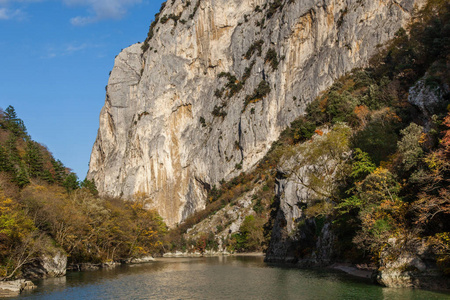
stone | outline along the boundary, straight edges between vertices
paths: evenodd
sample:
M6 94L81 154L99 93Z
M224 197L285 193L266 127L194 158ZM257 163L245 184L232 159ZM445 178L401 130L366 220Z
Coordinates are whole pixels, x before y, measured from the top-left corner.
M17 296L23 291L32 289L36 287L33 283L33 282L23 279L18 279L20 280L8 281L0 281L0 298L3 297L13 297Z
M420 110L425 129L427 131L429 131L433 125L429 120L433 120L432 115L447 109L445 104L447 103L446 99L450 93L450 88L445 84L437 83L432 81L432 77L427 73L424 77L417 81L417 82L409 91L408 102L414 105Z
M438 268L433 257L432 250L425 240L407 236L401 236L397 238L390 238L388 246L384 248L380 255L378 272L376 274L376 281L380 284L387 287L398 288L410 287L411 288L420 288L440 290L450 290L450 283Z
M35 279L48 278L65 276L67 267L67 256L62 250L55 249L50 253L46 253L41 255L35 259L32 263L28 264L24 267L23 274L24 278Z
M151 256L143 256L145 257L134 258L127 260L126 263L133 264L139 264L153 262L156 260Z
M357 67L364 67L379 45L393 38L398 29L407 23L415 7L425 4L423 0L387 0L371 1L349 0L308 0L288 1L269 18L267 9L260 12L254 10L258 4L261 8L266 1L258 0L200 0L200 5L185 6L185 1L175 0L167 3L160 16L181 13L179 23L170 19L163 25L160 21L154 29L154 36L149 42L149 48L144 54L139 43L128 47L117 56L108 82L105 105L100 114L100 127L91 155L88 179L94 180L100 194L131 199L136 192L145 193L169 226L173 227L193 213L205 207L207 192L213 185L219 186L221 180L228 180L253 167L267 152L283 130L295 119L305 113L306 105L332 84L334 80ZM245 103L246 96L254 95L261 82L270 87L269 94ZM218 78L223 71L235 76L237 81L228 82L227 76ZM268 50L276 51L276 60L266 61ZM261 40L261 56L257 51L245 58L250 49L256 49ZM222 98L215 95L227 85L235 89L225 88Z

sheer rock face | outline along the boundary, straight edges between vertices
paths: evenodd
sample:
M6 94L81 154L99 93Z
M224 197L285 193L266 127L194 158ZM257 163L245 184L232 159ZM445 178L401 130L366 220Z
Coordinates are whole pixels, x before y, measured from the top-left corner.
M421 4L424 0L387 0L371 1L349 0L282 0L282 7L271 7L267 0L193 0L188 7L185 0L170 0L162 12L147 51L143 53L140 44L131 45L117 56L108 84L105 105L100 114L100 126L91 157L88 179L94 179L101 195L129 197L138 192L148 194L154 205L169 225L173 226L197 210L204 208L208 188L249 169L263 157L283 129L298 116L304 114L306 105L337 78L356 67L364 66L379 45L394 37L395 32L408 21L415 6ZM228 72L242 83L246 68L251 71L242 89L230 97L230 90L226 88L221 98L215 96L215 90L221 90L229 81L226 77L218 78L220 72ZM264 97L256 97L245 107L244 100L247 95L252 95L263 80L270 86L270 93ZM279 63L275 71L266 57L269 48L275 50ZM253 44L261 39L262 45L249 57L244 57ZM226 112L225 116L212 115L215 106L218 112ZM171 18L160 22L171 15L180 16L178 22Z

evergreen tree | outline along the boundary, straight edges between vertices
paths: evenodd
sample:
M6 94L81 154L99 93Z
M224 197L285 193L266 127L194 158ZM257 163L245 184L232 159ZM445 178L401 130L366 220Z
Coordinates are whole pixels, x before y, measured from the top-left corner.
M53 176L56 183L62 185L64 181L67 176L66 168L60 160L55 160L52 156L51 161L51 163L53 167L54 172L54 176Z
M44 180L50 184L54 184L55 182L55 180L52 174L49 170L45 170L41 173L40 177Z
M5 111L5 116L4 118L6 122L5 121L6 129L7 129L12 132L15 137L28 139L29 137L27 133L27 131L23 121L19 118L18 118L14 108L10 105Z
M15 181L20 188L22 188L28 184L30 183L29 177L25 167L23 164L21 164L18 172L17 173Z
M84 188L88 189L94 196L96 196L98 195L98 191L95 184L94 180L88 180L86 177L80 184L81 187Z
M5 111L5 120L8 121L15 120L17 119L17 115L13 106L9 105Z
M27 165L28 169L28 172L31 177L37 177L41 176L44 170L43 165L43 158L39 144L33 141L29 140L27 143L27 146L25 156L25 161Z
M4 147L0 145L0 171L6 172L10 172L14 171L14 169L13 165L10 161L10 159L7 151Z
M68 193L69 193L79 188L79 183L77 175L74 173L70 173L65 179L63 183L63 185L66 189Z

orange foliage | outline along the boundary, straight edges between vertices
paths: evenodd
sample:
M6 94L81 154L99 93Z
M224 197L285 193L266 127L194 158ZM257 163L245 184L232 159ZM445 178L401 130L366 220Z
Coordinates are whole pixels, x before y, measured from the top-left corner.
M316 129L315 132L317 134L320 136L323 136L323 131L318 129Z
M355 106L354 112L360 121L363 126L365 126L366 125L368 121L368 117L370 116L370 112L366 105Z

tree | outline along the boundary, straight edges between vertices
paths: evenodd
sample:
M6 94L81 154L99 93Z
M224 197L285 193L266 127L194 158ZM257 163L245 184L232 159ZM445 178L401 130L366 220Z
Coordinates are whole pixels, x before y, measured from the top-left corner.
M351 201L358 203L359 213L359 218L361 221L361 229L354 238L354 242L358 247L371 250L374 254L378 253L387 242L388 237L402 230L406 224L405 220L406 212L406 204L402 201L398 195L401 187L399 183L395 180L394 176L389 170L379 167L365 178L361 183L357 185L357 190Z
M31 140L30 140L28 141L27 142L27 146L25 156L25 163L27 164L28 174L32 177L37 177L41 176L44 170L43 163L43 158L39 144Z
M166 232L166 227L162 219L155 210L147 209L151 202L146 194L142 193L137 193L134 195L135 201L130 206L132 213L132 218L131 237L132 241L129 255L136 256L146 254L151 250L153 250L162 245L160 241L160 235Z
M10 104L5 111L5 117L6 125L7 129L11 131L15 137L22 138L27 138L28 136L26 128L22 120L18 118L14 108Z
M79 188L79 183L77 175L74 173L70 173L65 179L62 185L66 188L67 192L69 193Z
M368 153L372 161L377 165L379 165L381 161L385 160L396 151L397 147L398 136L396 132L400 120L398 116L388 108L385 109L373 114L371 122L366 125L363 130L357 132L352 139L353 148L359 148L364 152Z
M12 172L14 169L13 165L10 161L10 159L7 151L4 147L0 145L0 172Z
M423 175L423 179L424 184L419 194L418 200L413 203L412 209L416 214L416 224L423 226L433 224L438 219L438 224L446 218L450 213L450 193L449 189L450 157L450 113L448 113L443 123L445 127L442 133L443 137L439 146L441 147L425 156L424 162L426 163L427 169ZM434 227L441 227L435 224Z
M22 188L28 184L30 183L29 176L24 165L21 162L19 170L17 173L15 180L17 184L20 188Z
M248 215L244 220L240 227L240 234L244 237L243 248L248 251L255 251L260 249L261 245L264 240L264 231L263 233L264 218L256 217L252 215Z
M369 155L365 152L358 148L356 148L353 155L352 171L350 175L350 177L356 180L357 181L359 181L363 179L368 175L372 173L376 169L376 165L372 162Z
M54 174L54 178L56 182L57 183L61 185L63 184L65 177L66 179L67 173L66 168L60 160L55 160L52 156L51 161L51 163L53 168Z
M410 125L401 131L402 139L398 143L398 151L402 156L402 161L404 169L408 171L417 165L421 159L424 153L422 148L420 144L421 138L423 134L423 127L418 125L412 122Z
M94 180L90 180L86 178L80 183L80 187L89 190L92 194L92 195L96 196L98 195L98 191L96 187L95 182Z
M16 202L9 198L6 198L0 191L0 237L5 248L7 248L0 252L0 280L5 280L13 277L21 268L25 264L31 262L35 254L40 250L36 243L39 235L34 224L32 219L27 216L22 208Z

